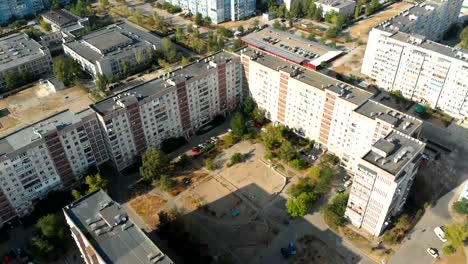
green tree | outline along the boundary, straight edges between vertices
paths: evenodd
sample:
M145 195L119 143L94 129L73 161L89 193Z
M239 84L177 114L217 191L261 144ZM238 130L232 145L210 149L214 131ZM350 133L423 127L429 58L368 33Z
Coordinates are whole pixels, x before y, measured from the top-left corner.
M195 24L199 26L203 25L203 18L202 14L197 12L195 16Z
M71 193L75 201L76 200L77 200L82 197L82 195L78 190L74 189L72 189Z
M231 121L231 126L232 134L236 136L241 137L246 133L246 128L245 121L241 113L239 112L237 112L233 117Z
M442 248L442 252L446 255L448 255L452 254L456 252L456 248L455 248L451 245L447 245Z
M184 67L188 65L189 64L189 60L184 56L183 55L180 61L180 65Z
M252 113L255 107L255 104L253 100L249 95L248 97L246 97L243 103L243 112L246 116L250 116Z
M314 202L315 202L316 198L315 194L311 192L305 192L300 194L297 198L292 198L287 200L286 206L287 210L291 217L293 217L293 218L302 216L306 215L309 209Z
M209 157L205 158L203 162L205 167L209 170L211 171L215 170L215 167L213 158Z
M39 255L42 257L47 257L51 255L56 251L56 247L51 243L47 239L37 235L31 238L31 243L33 250L37 252L37 255Z
M163 191L169 192L173 190L176 186L177 185L177 181L170 177L166 175L160 175L162 176L158 179L160 180L156 180L155 184L160 187Z
M241 162L242 159L242 155L239 153L234 153L230 158L228 165L228 167L229 167Z
M464 198L460 201L456 201L458 202L453 203L452 208L457 212L460 214L468 214L468 199Z
M317 41L317 40L314 33L310 33L307 38L308 40L313 41Z
M308 192L313 192L315 188L314 184L309 178L305 177L299 177L297 183L291 186L287 191L287 193L293 197L298 197L301 193Z
M106 76L99 73L97 73L95 82L96 84L97 89L102 92L103 92L107 89L108 79Z
M155 180L159 179L163 175L165 175L168 170L169 164L169 159L163 152L155 148L151 147L147 149L142 158L142 164L140 168L140 174L144 179L149 180Z
M282 141L284 140L282 136L282 133L284 129L284 127L280 126L267 125L265 128L260 134L260 139L267 148L273 150L271 149L276 149L280 146Z
M280 22L277 20L275 20L272 25L272 26L274 29L281 30L282 26Z
M238 31L242 33L244 33L245 30L243 26L241 25L240 24L237 28L237 32Z
M361 10L361 5L359 4L357 5L356 6L354 12L354 18L356 19L360 16Z
M325 35L328 38L333 38L337 37L337 36L339 32L339 28L335 26L331 27L330 27L326 30Z
M120 66L122 69L122 71L124 75L128 75L129 71L131 66L129 61L126 59L120 61Z
M164 55L164 56L169 63L172 63L176 61L177 57L177 50L175 46L168 38L164 38L162 41L162 51Z
M468 26L466 26L463 30L461 34L460 35L460 40L461 40L460 44L462 48L468 49Z
M73 83L76 79L80 77L82 73L81 70L77 64L73 59L66 57L68 58L58 58L53 60L53 71L58 80L62 81L67 86Z
M39 20L39 25L43 30L48 32L51 31L51 25L46 22L42 19Z
M7 72L3 77L6 89L8 90L12 89L17 88L17 84L18 84L17 80L13 74Z
M316 166L311 166L313 167L310 167L307 175L313 180L316 181L318 181L320 177L321 171L320 167Z
M101 177L100 173L98 173L94 175L90 175L86 176L85 181L85 182L88 186L88 191L86 192L90 193L96 190L100 189L107 190L107 188L108 180Z
M206 16L203 20L203 25L208 27L209 26L211 25L212 21L210 17L208 16Z
M345 212L347 203L348 201L348 195L343 193L340 193L333 199L331 203L327 204L323 209L322 211L324 218L325 221L330 227L331 228L336 230L338 226L342 226L346 223L346 219L344 217Z
M292 145L289 141L283 141L279 149L278 153L278 157L283 160L288 161L292 160L296 155L296 153Z
M36 226L42 235L47 238L56 238L62 241L65 237L65 226L62 220L55 214L47 214L39 219L36 224Z
M264 110L257 107L256 106L252 114L252 119L253 117L254 121L260 124L264 124L266 120L265 116L265 112Z
M186 40L186 36L181 26L179 25L177 25L176 28L175 37L176 41L180 42L184 42Z
M243 45L242 41L240 40L242 39L236 38L233 43L233 49L236 50L242 47Z
M336 165L339 163L339 158L333 154L329 153L323 155L321 159L322 162L327 164Z
M85 0L78 0L75 5L70 9L71 13L78 16L83 17L89 16L92 12L89 6L87 5Z
M454 223L444 226L445 237L452 246L456 249L463 245L464 241L468 238L468 226L464 223Z
M136 8L134 11L133 18L135 22L139 25L143 25L144 23L144 18L142 12L143 11L139 8Z

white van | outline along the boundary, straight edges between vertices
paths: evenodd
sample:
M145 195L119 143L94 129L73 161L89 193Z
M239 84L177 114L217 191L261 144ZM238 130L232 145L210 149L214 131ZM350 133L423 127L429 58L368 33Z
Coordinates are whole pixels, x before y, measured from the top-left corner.
M436 227L434 230L434 231L436 235L441 241L445 243L446 241L447 243L447 239L445 238L445 234L442 228L443 227Z

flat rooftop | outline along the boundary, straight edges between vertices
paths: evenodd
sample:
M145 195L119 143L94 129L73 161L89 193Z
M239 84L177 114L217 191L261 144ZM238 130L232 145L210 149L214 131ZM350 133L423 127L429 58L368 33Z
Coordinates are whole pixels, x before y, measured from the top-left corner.
M59 130L64 128L70 125L75 124L81 122L81 118L88 115L93 113L91 109L87 109L75 114L68 110L63 111L44 119L37 122L33 124L8 135L0 139L0 156L7 154L20 149L32 143L33 142L42 138L42 136L53 130Z
M90 107L93 109L100 115L105 115L113 111L115 107L119 108L117 101L124 103L130 100L141 100L145 98L159 93L163 93L174 88L170 81L176 81L179 79L188 79L200 76L209 69L206 68L212 69L218 63L232 60L236 55L223 51L206 58L185 66L166 74L166 78L162 78L165 76L161 76L157 78L124 90L119 93L95 103Z
M42 15L44 17L53 22L60 27L69 25L70 24L77 22L81 18L73 14L72 13L65 9L60 9L53 11L49 11Z
M398 111L394 109L377 102L373 100L368 100L354 111L358 113L373 119L379 119L390 124L394 129L407 135L412 135L415 131L421 127L422 121L416 118Z
M254 60L250 63L257 63L277 71L282 71L290 73L294 73L291 77L302 82L319 89L328 89L333 92L340 94L341 90L345 88L346 93L342 98L356 105L360 105L372 97L372 93L359 88L340 81L317 71L311 70L307 68L299 66L293 63L267 53L262 52L252 48L246 48L239 51L239 53L247 56Z
M91 244L98 254L106 263L125 264L136 264L140 263L149 264L173 264L172 260L161 251L132 221L127 214L118 203L114 202L103 190L98 190L83 197L64 208L64 212L84 235Z
M153 49L159 49L162 45L162 38L155 35L125 21L121 21L94 32L83 36L73 41L63 44L90 62L95 62L107 57L111 57L123 52L131 52L136 48L145 47Z
M320 62L329 61L343 53L342 51L328 47L328 46L301 38L293 34L268 27L242 37L243 42L253 47L283 58L295 63L300 64L308 63L317 67L322 63Z
M325 5L330 6L336 8L342 8L349 5L353 5L357 4L353 1L347 0L319 0L315 2L318 3L322 5Z
M387 137L376 142L371 149L363 158L366 161L380 168L393 175L397 176L397 175L403 167L414 159L425 145L423 142L397 131L392 131Z
M402 32L396 32L391 36L391 40L392 39L409 44L416 46L422 49L432 51L446 56L452 58L457 59L464 62L468 62L468 50L466 49L450 47L430 40L427 40L424 36L414 35Z
M0 39L0 72L5 70L22 64L26 62L38 59L44 56L47 49L34 40L30 38L24 33L17 33L1 38Z

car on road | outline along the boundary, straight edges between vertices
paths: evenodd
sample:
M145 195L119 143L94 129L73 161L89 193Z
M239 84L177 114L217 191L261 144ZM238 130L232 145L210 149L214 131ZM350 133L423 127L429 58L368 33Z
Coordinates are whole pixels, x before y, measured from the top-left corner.
M447 243L447 239L445 237L445 233L442 228L443 227L437 227L433 229L435 230L434 231L436 235L441 241L445 243L446 241Z
M344 186L341 186L337 188L337 192L340 193L344 192L346 189Z
M200 151L201 150L197 147L194 147L191 149L192 153L198 154Z
M438 253L437 249L429 247L429 248L426 249L426 250L433 258L437 258L439 257L439 253Z

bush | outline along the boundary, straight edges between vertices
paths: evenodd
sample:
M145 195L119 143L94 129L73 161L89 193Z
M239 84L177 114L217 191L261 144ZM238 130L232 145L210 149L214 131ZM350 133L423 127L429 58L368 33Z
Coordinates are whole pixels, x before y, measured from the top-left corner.
M324 163L333 165L337 165L339 162L339 158L336 156L330 153L326 153L328 154L323 155L322 159L320 160Z
M304 216L308 211L312 205L317 199L317 196L312 192L305 192L303 193L302 193L296 198L289 199L286 204L286 206L287 210L291 217L295 217Z
M242 155L239 153L234 153L231 157L227 165L229 167L230 167L238 163L240 163L242 159Z
M297 159L293 159L290 163L290 166L296 169L298 169L298 170L307 168L308 163L301 159L295 158Z
M453 203L452 207L457 213L462 214L468 214L468 199L464 198L460 201L456 201L458 202Z
M442 251L445 255L449 255L452 254L456 252L456 248L455 248L451 245L446 245L448 246L444 246L442 249Z
M173 190L177 184L177 182L172 178L165 175L164 175L160 177L160 179L155 182L155 185L159 186L163 191L169 192Z
M268 160L272 160L274 158L274 154L270 152L267 152L264 156L264 158Z
M326 205L323 210L324 218L325 222L333 229L337 229L338 226L342 226L346 223L346 219L344 217L345 212L347 203L349 198L347 194L343 193L339 193L332 201L332 202Z
M207 169L211 171L215 170L215 167L213 158L209 157L204 160L204 165Z
M301 193L314 191L314 186L313 182L311 182L309 178L304 177L300 177L298 180L298 183L291 186L287 191L288 194L294 197L298 197Z

